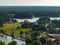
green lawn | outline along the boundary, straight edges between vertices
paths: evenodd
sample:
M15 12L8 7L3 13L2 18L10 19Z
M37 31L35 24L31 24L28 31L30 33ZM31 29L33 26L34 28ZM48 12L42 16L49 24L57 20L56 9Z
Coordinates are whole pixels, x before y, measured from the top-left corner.
M8 33L6 34L11 34L11 32L15 30L16 26L21 26L21 23L17 22L16 23L8 24L3 24L3 26L4 27L0 28L1 31L1 29L5 31L6 32ZM18 35L19 37L19 32L22 31L25 33L27 31L31 29L29 28L19 28L21 29L16 29L15 33L17 37Z

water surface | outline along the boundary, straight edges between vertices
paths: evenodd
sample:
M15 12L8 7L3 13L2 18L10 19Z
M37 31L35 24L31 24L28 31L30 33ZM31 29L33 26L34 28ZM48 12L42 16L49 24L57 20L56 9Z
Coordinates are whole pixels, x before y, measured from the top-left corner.
M39 21L39 17L35 17L37 18L27 19L15 19L19 22L24 22L26 20L30 22L37 22L38 19ZM50 17L50 20L60 20L60 17Z
M15 39L11 38L13 37L7 36L2 37L4 36L0 36L0 40L4 42L5 42L6 45L10 42L13 41L17 41L18 45L26 44L24 43L26 42L19 40Z

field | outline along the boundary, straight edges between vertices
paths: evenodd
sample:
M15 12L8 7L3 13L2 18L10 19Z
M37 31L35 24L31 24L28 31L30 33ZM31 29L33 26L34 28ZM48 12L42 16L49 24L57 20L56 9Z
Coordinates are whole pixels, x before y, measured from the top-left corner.
M3 25L2 29L0 26L0 30L2 30L6 32L6 33L10 35L12 31L15 31L15 35L17 36L21 35L19 34L21 30L22 31L24 32L24 33L29 30L31 29L29 28L22 28L16 29L17 26L21 27L21 23L17 22L16 23L6 24L8 23L4 24Z

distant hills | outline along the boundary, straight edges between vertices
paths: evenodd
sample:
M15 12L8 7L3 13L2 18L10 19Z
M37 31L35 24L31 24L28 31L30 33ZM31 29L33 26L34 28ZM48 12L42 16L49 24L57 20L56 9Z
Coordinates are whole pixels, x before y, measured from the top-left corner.
M60 11L60 6L0 6L0 10L3 9L15 10L40 10L47 11L51 10Z

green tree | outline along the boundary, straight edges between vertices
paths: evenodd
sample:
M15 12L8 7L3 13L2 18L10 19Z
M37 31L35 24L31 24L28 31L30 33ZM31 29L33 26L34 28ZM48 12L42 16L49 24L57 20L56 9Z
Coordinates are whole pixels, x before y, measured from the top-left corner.
M24 23L23 22L21 26L24 28L29 28L30 26L30 25L29 21L25 20Z
M14 14L8 14L9 20L11 22L12 22L14 18Z
M31 35L27 35L26 38L26 45L30 44L32 41L31 37L29 36Z
M33 31L31 35L33 39L38 39L36 37L40 35L40 32L38 31Z
M5 45L5 42L0 41L0 45Z
M42 43L43 44L47 43L46 42L46 37L41 37L40 40Z
M14 39L15 36L15 33L13 32L12 31L11 35Z
M3 25L0 21L0 27L3 27Z
M20 36L22 37L24 33L23 31L20 31Z
M49 17L45 17L44 16L40 17L40 19L38 21L38 23L42 23L40 22L45 23L50 23L50 18Z
M50 39L48 39L47 42L48 45L53 45L53 41Z
M42 45L42 43L38 40L33 40L32 45Z
M11 41L13 42L8 43L8 45L18 45L16 41Z

